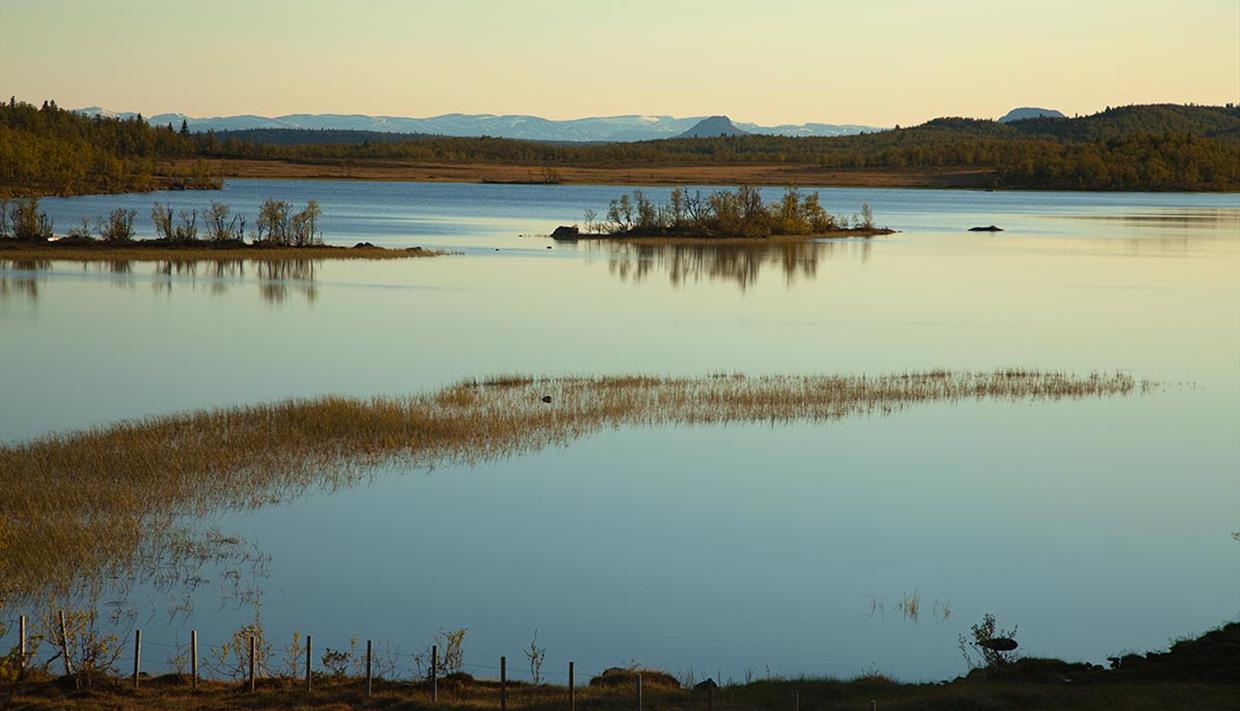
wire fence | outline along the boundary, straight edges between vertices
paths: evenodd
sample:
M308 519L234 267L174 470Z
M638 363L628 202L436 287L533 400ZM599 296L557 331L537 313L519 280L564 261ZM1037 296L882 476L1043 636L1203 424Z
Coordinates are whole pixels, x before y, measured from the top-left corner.
M513 659L525 674L512 675L514 667L507 656L501 656L494 665L463 661L458 647L446 656L438 644L431 644L424 651L410 652L393 647L390 640L359 639L356 635L340 645L325 644L311 635L292 634L289 644L278 647L258 630L247 634L245 628L216 645L205 645L196 630L189 630L183 641L145 640L139 627L127 642L114 635L102 636L67 631L64 612L60 612L50 635L30 635L27 616L20 616L18 648L22 667L62 668L67 676L86 671L83 667L95 664L89 671L115 674L129 672L130 683L138 689L154 670L182 676L184 683L197 687L199 680L241 683L253 691L259 684L277 680L311 691L316 681L333 680L364 681L367 696L371 695L373 682L402 683L430 694L432 702L437 699L440 682L451 687L462 672L497 687L501 708L506 708L508 684L515 688L550 684L563 687L572 709L577 689L601 677L610 688L629 686L636 695L637 709L642 708L643 677L698 690L713 709L713 691L723 685L712 677L698 682L692 671L679 677L635 665L581 670L570 660L564 668L544 668L541 657L532 662L528 654L546 653L535 646L527 653ZM859 662L862 658L835 656L839 661ZM800 697L797 691L793 707L799 709Z

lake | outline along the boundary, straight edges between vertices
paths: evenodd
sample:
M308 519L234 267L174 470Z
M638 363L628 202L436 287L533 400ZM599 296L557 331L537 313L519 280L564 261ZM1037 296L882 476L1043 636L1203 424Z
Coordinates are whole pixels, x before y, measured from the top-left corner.
M258 616L278 649L296 629L314 636L316 649L346 647L352 634L399 646L402 672L437 630L466 627L466 672L493 677L501 654L516 678L535 629L553 682L573 658L580 676L634 661L702 679L881 672L906 680L949 678L966 671L955 638L988 611L1005 627L1017 625L1022 654L1099 662L1120 651L1155 649L1240 615L1240 428L1240 196L822 189L827 210L852 215L868 202L878 223L901 231L888 237L746 249L554 243L541 235L605 205L628 187L231 180L222 191L55 198L41 203L60 231L117 206L137 209L139 235L150 236L153 200L191 209L219 199L253 218L263 198L321 202L326 242L443 248L456 254L432 259L225 264L0 262L0 439L10 442L160 413L333 393L360 396L427 391L466 377L506 374L890 373L928 369L1122 371L1163 384L1148 395L1075 401L938 403L822 424L610 429L557 447L468 467L416 471L384 466L363 483L251 509L221 511L186 524L237 539L243 561L209 565L191 586L152 579L101 598L125 632L138 625L156 671L195 628L205 649ZM967 227L994 223L1005 232L969 233ZM920 600L915 620L900 601Z

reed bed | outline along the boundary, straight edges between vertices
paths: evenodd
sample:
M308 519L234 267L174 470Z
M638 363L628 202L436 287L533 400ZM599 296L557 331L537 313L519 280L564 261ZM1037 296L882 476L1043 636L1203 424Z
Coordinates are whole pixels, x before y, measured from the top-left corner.
M67 587L87 575L112 574L132 562L144 540L157 539L178 517L203 515L224 508L248 508L288 499L314 487L347 486L386 464L422 468L474 463L557 445L605 428L744 423L826 422L854 415L887 414L921 403L979 400L1021 401L1096 398L1141 392L1152 386L1122 373L1086 375L1009 370L977 373L939 371L878 376L858 376L560 377L509 376L460 382L431 393L363 399L332 396L158 416L0 446L0 590L0 602Z

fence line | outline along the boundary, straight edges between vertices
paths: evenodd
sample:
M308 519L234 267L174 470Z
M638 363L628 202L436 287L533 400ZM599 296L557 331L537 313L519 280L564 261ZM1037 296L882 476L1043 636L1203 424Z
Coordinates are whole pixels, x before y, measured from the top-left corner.
M246 636L247 648L244 663L245 682L250 692L257 691L259 676L264 673L266 651L260 661L259 642L271 647L262 636L250 634ZM508 689L507 656L500 656L498 666L458 662L460 668L499 672L500 711L507 711ZM427 685L432 703L438 703L438 674L441 663L438 644L430 647L430 666L427 676L420 680L415 677L409 680L410 685ZM569 711L576 711L576 664L569 659L566 672L537 670L537 677L552 676L567 679L567 704ZM139 690L142 676L143 638L139 628L134 630L132 661L132 687ZM65 611L58 611L57 618L60 633L58 642L66 676L72 675L73 668L69 651ZM197 690L200 677L197 629L190 629L189 640L190 685ZM363 661L366 697L372 696L374 675L374 640L366 639ZM313 694L313 644L311 635L306 635L304 693ZM23 669L30 659L27 617L23 614L19 619L19 647ZM636 711L644 711L642 669L633 669ZM714 711L715 683L706 683L687 691L702 691L707 711ZM423 658L419 653L388 652L389 658L415 660ZM145 641L146 645L178 650L184 649L180 643ZM800 691L794 688L789 706L794 711L800 711ZM348 663L359 664L352 656L356 641L355 637L350 643ZM870 711L877 711L876 701L870 700ZM596 677L605 675L605 668L592 675ZM387 681L403 681L397 677ZM324 646L330 653L333 648Z

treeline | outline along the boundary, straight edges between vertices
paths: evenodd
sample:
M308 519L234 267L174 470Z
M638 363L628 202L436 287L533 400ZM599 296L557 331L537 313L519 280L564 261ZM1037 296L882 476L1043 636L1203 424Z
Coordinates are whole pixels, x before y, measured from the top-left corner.
M381 161L420 163L487 163L545 167L622 167L664 165L792 164L847 171L888 171L966 169L993 173L995 187L1089 190L1240 190L1240 108L1168 105L1124 106L1081 118L1036 118L1006 124L965 118L940 118L915 127L838 137L791 137L760 135L592 144L550 143L485 137L471 138L342 131L255 130L223 133L190 133L186 126L150 126L144 120L89 117L58 109L52 101L39 108L12 100L0 106L0 194L60 194L216 186L200 162L185 175L172 174L166 166L195 159L252 159L342 165Z
M359 131L350 143L346 131L331 132L321 144L313 140L317 132L251 130L230 134L224 139L207 134L200 145L205 156L339 164L383 160L418 162L519 164L549 166L583 166L782 164L813 165L828 170L887 170L969 168L995 171L997 187L1109 190L1240 190L1240 108L1159 105L1122 107L1076 119L1031 119L1008 124L964 118L939 118L916 127L841 137L790 137L759 135L596 144L559 144L495 138L466 138L407 135L403 141Z
M101 116L92 117L61 109L49 101L38 107L11 99L6 103L0 103L0 194L10 195L71 194L106 192L142 191L165 187L192 188L219 187L219 181L208 177L203 163L184 173L169 172L165 166L169 161L194 157L199 151L203 139L190 133L184 123L178 131L171 126L151 126L139 117L125 120Z
M718 190L706 194L677 187L672 190L667 201L656 203L639 190L624 194L611 202L604 218L599 221L597 211L587 209L584 214L585 233L625 236L745 237L752 238L793 235L820 235L849 230L874 231L873 215L868 204L863 204L861 214L852 218L830 215L823 206L818 192L803 194L792 188L787 189L779 201L772 204L765 203L758 188L741 186L733 190Z
M235 212L225 203L214 201L200 213L196 208L175 213L167 203L155 202L150 212L156 239L171 243L191 243L204 240L217 244L241 244L246 236L246 216L241 212ZM323 244L323 236L319 224L322 213L316 200L310 199L302 210L296 212L290 202L268 198L260 207L254 227L248 235L254 245L281 246L309 246ZM37 196L13 200L0 198L0 238L30 241L47 241L55 237L53 221L40 208ZM81 224L67 230L62 237L77 240L92 240L96 238L112 243L132 241L135 235L136 209L117 208L92 220L84 218Z

